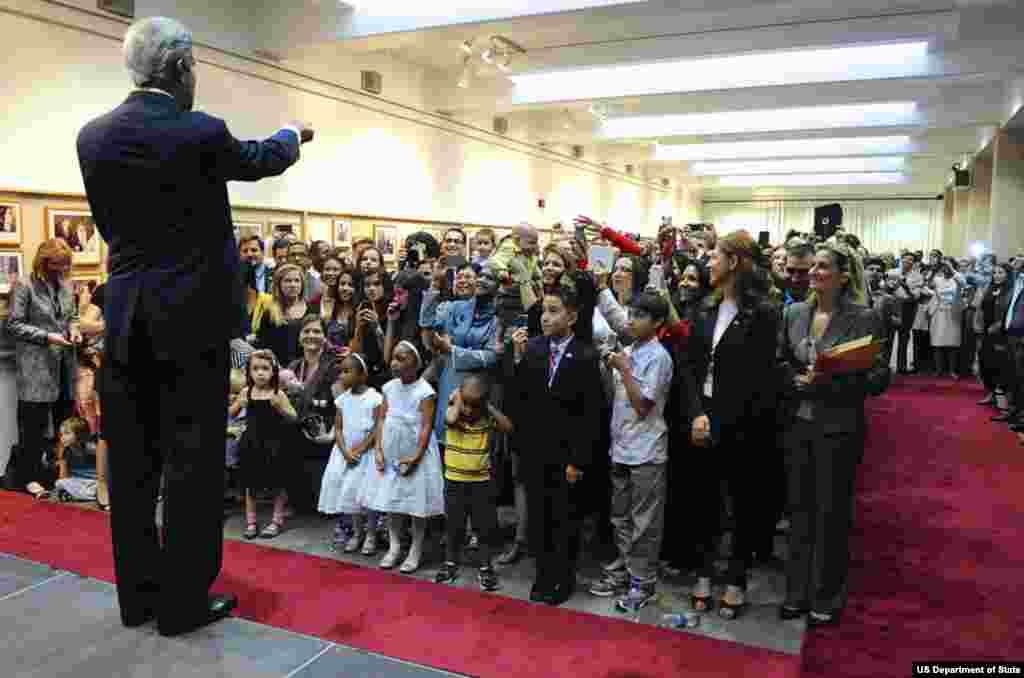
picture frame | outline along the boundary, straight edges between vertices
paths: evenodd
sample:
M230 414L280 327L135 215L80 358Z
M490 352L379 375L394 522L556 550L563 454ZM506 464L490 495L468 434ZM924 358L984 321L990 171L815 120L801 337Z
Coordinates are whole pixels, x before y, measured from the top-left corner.
M302 221L292 221L280 219L270 221L268 230L269 232L269 243L268 247L272 247L272 243L290 234L299 241L304 241L304 231Z
M55 208L46 209L47 238L63 238L72 249L72 265L92 265L99 264L102 256L103 242L91 212L87 209Z
M374 224L374 240L375 244L382 254L385 263L393 263L397 261L399 230L396 225L384 224Z
M0 253L0 294L5 295L9 294L12 290L13 284L17 279L25 274L23 254L19 251L5 251Z
M20 205L18 203L0 202L0 245L21 245L22 226Z
M73 295L77 303L81 287L84 285L88 287L90 291L90 297L94 293L96 288L103 283L102 276L98 271L94 273L82 273L72 275L69 282L71 286ZM80 315L85 309L79 307Z
M263 245L264 256L266 256L269 249L269 244L265 234L265 226L262 222L244 221L233 222L236 245L239 245L243 236L256 235L260 238Z
M334 219L332 222L332 243L334 247L347 246L351 248L352 242L353 224L351 220L343 219Z

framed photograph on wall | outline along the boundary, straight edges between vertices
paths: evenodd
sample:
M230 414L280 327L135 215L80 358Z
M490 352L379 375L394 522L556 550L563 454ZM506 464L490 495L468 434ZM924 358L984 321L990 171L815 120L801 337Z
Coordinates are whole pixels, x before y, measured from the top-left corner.
M239 244L242 238L254 235L259 237L263 244L264 256L266 256L269 248L264 232L264 224L261 222L238 221L233 223L236 244Z
M102 239L90 211L86 210L55 208L46 208L47 238L62 238L67 242L73 252L72 261L73 265L86 265L99 264L101 259Z
M100 272L86 274L76 274L71 277L70 282L76 303L80 300L80 295L82 287L88 288L91 297L94 293L96 289L102 282ZM79 307L80 314L86 309Z
M374 227L374 242L383 255L385 263L393 262L397 261L399 229L394 225L376 224Z
M0 202L0 245L7 244L21 244L21 230L20 207L17 203L4 203Z
M22 253L18 252L0 252L0 294L8 294L19 277L24 274L24 262Z
M270 239L271 243L280 239L288 237L302 241L304 240L303 228L301 222L295 221L274 220L270 222Z
M352 233L353 225L350 220L340 219L334 219L332 225L332 234L334 247L339 247L346 246L351 247L352 241Z

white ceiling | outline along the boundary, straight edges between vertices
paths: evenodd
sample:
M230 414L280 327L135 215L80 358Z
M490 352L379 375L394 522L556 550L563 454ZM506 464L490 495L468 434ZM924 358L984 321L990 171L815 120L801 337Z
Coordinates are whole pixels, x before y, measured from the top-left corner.
M438 0L417 4L400 0L376 0L359 0L354 12L332 0L306 0L313 3L281 9L268 22L279 41L266 38L266 47L299 61L314 54L318 60L381 52L425 68L429 107L480 121L499 113L532 142L584 146L588 159L637 165L639 174L704 185L708 198L739 199L764 195L852 194L877 195L934 195L942 190L951 164L982 149L998 126L1019 121L1024 89L1024 0L791 0L785 3L774 0L659 0L624 2L616 0L503 1L446 3ZM468 89L455 86L462 72L460 44L469 39L479 45L497 34L524 46L528 54L512 61L512 74L558 71L610 65L917 40L929 42L927 65L910 75L867 80L839 79L833 82L676 93L524 105L514 103L512 81L496 68L480 64ZM909 183L897 186L741 189L715 187L715 179L690 176L688 162L657 162L652 158L655 144L877 135L909 133L915 146L909 161ZM909 100L917 104L918 120L910 127L882 128L853 125L843 129L697 137L604 139L600 123L588 110L597 102L611 118L771 109ZM421 16L409 7L429 7L431 16ZM553 12L537 16L540 6Z

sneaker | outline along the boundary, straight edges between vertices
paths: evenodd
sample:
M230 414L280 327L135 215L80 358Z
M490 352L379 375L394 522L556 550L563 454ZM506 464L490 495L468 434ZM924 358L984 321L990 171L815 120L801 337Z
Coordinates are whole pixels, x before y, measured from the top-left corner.
M362 545L361 553L365 556L373 556L377 551L378 546L377 543L377 534L370 530L366 535L365 540Z
M458 579L459 573L459 568L457 563L450 561L446 561L441 567L435 577L435 583L444 584L454 583Z
M629 586L629 577L628 572L625 568L612 571L606 571L602 578L594 581L589 588L590 593L599 597L609 597L620 594L625 593Z
M478 574L478 580L481 590L487 592L492 592L500 589L500 584L497 576L493 568L489 566L484 566L479 569Z
M613 561L609 563L602 565L603 571L607 572L611 572L616 571L625 570L628 565L625 560L621 555Z
M656 586L654 581L648 582L642 582L634 578L631 578L629 589L627 593L616 602L616 608L621 611L634 613L640 610L655 598L656 594Z
M352 553L356 552L360 548L361 540L361 534L355 533L347 540L345 544L343 549L345 553Z

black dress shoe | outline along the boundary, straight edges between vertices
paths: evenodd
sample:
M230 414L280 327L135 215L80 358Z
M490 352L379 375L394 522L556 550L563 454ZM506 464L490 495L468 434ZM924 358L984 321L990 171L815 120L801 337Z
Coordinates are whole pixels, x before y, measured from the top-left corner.
M575 591L575 580L564 583L557 586L550 592L544 601L547 605L558 606L563 604L571 598Z
M834 613L812 613L807 615L807 624L808 628L837 625L840 621L841 615L838 613L832 612ZM820 616L816 616L816 614L820 614Z
M152 607L144 607L138 610L126 612L123 610L121 616L123 625L127 628L136 628L142 626L156 618L156 610Z
M993 416L989 419L993 422L1005 422L1015 420L1019 417L1019 413L1015 412L1006 412L1001 414Z
M1024 421L1015 421L1010 424L1009 429L1011 432L1018 433L1024 433Z
M538 583L535 583L531 589L529 597L531 602L545 602L550 594L550 590L545 586Z
M158 630L161 636L176 636L191 632L208 625L229 617L238 604L238 598L232 594L210 596L205 614L198 619L183 622L176 620L168 623L158 622Z

